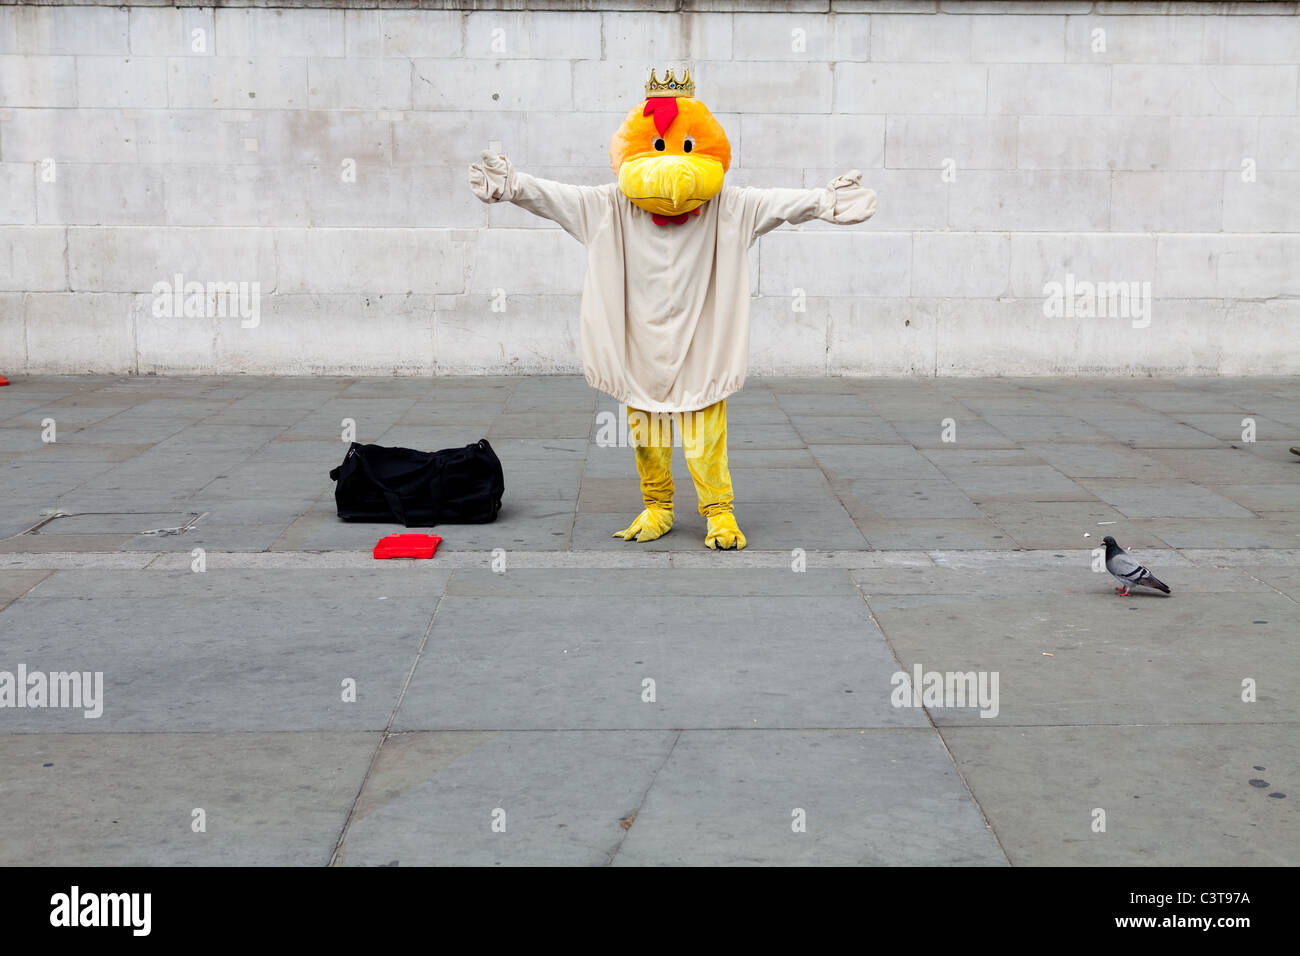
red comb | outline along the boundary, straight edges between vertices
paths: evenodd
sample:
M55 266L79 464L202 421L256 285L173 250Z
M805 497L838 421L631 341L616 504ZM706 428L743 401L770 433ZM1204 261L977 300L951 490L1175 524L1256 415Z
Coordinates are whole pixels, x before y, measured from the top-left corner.
M642 116L652 116L658 133L662 136L678 114L677 98L673 97L654 97L647 100Z

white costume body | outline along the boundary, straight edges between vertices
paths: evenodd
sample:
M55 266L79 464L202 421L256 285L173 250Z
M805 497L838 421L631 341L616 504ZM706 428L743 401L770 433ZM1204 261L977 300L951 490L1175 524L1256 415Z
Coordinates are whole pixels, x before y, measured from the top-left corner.
M536 178L513 168L503 157L493 157L482 180L473 184L476 195L485 202L509 201L556 223L587 247L588 262L580 313L582 359L587 382L632 408L653 412L691 412L716 403L743 387L748 364L750 279L747 252L757 238L780 225L820 219L841 225L862 222L876 211L876 194L862 186L856 170L820 189L766 189L725 187L682 224L655 225L651 214L632 203L615 184L579 186Z

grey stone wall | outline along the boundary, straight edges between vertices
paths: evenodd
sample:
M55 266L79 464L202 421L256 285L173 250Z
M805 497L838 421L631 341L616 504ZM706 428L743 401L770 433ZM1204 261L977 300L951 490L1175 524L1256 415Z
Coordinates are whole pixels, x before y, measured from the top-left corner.
M1300 21L1295 4L815 2L774 5L734 3L281 3L0 5L0 371L18 372L498 373L578 370L576 312L584 250L554 226L508 206L484 207L467 192L464 168L491 142L531 173L581 183L608 182L607 141L654 67L690 66L700 95L727 128L734 154L730 183L816 186L854 166L879 193L879 215L860 227L786 226L754 246L753 371L807 374L1271 374L1300 372ZM188 315L167 314L176 277L204 288ZM208 283L230 283L248 298L207 296ZM1082 294L1052 312L1055 288Z

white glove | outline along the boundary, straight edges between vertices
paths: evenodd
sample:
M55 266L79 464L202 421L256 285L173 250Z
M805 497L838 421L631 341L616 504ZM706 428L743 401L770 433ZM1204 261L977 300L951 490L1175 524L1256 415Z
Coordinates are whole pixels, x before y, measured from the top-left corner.
M506 157L488 148L481 153L481 162L469 165L469 184L474 195L482 201L488 203L508 200L513 197L515 190L513 167Z
M855 169L832 180L827 187L829 194L829 207L820 218L839 224L851 224L864 221L875 213L877 205L877 197L874 190L863 187L861 181L861 172Z

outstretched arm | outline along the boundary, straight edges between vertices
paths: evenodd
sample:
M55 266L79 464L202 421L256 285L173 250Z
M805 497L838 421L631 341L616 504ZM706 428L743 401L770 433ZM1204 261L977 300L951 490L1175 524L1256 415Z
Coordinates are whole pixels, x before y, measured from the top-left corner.
M853 170L829 182L826 187L817 189L799 189L777 188L770 189L744 188L736 191L742 206L742 220L749 232L751 242L784 223L795 224L817 219L837 224L852 224L864 221L875 213L877 202L875 191L862 186L860 171Z
M598 214L609 202L609 188L602 186L577 186L534 177L515 168L506 157L491 150L484 150L480 163L469 165L469 185L474 194L485 203L509 201L541 217L554 221L572 236L585 244Z

